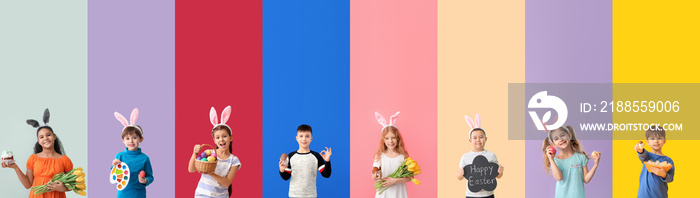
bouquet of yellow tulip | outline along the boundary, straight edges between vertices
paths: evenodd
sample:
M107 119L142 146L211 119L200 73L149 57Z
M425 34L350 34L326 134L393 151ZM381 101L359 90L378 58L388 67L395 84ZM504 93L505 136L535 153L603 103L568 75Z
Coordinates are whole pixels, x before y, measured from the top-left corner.
M31 187L34 192L35 196L37 196L50 191L46 186L54 183L53 182L59 181L63 182L67 189L73 191L77 194L84 196L86 195L85 188L86 190L85 181L85 174L82 168L78 167L66 173L61 173L54 175L52 179L46 184L41 186Z
M411 177L417 175L421 173L420 167L414 159L413 161L410 157L406 159L405 159L403 163L398 169L387 177L398 178ZM388 188L383 186L384 181L386 180L380 180L376 182L375 182L374 186L375 190L379 192L380 195L382 193ZM422 182L414 178L410 179L414 184L418 185Z

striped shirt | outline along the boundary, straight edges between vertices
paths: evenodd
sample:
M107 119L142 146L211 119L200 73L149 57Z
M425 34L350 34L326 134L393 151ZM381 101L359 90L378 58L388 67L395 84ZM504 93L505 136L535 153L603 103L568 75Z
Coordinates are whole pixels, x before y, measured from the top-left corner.
M202 174L197 187L195 191L195 198L229 198L228 187L220 185L217 181L210 176L206 174ZM214 173L219 176L226 177L229 172L231 167L238 166L240 170L241 163L238 158L234 155L230 155L228 159L222 159L217 157L217 165Z

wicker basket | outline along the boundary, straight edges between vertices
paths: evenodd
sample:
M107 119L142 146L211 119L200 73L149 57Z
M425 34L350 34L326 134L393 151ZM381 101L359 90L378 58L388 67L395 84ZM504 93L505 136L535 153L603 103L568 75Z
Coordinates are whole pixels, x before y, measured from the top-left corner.
M195 169L200 172L203 173L210 173L214 171L216 167L217 163L217 161L205 161L195 160ZM202 144L202 147L207 146L213 148L215 148L214 147L208 144Z

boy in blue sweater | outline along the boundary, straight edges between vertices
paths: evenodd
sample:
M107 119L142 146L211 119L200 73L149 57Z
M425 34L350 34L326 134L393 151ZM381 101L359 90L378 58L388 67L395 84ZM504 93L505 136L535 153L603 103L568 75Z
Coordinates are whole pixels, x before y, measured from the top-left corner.
M126 147L126 150L118 153L113 161L112 165L116 166L123 162L129 166L130 173L129 174L130 178L139 178L137 179L130 179L126 187L122 190L117 192L117 198L146 198L146 189L145 187L152 183L154 179L150 159L147 155L143 153L139 147L139 145L143 140L142 130L140 126L136 125L137 126L128 126L123 129L122 136L122 140ZM145 172L145 176L141 178L140 174L141 170Z
M675 165L667 171L662 168L652 168L651 170L647 170L647 168L644 164L645 161L664 162L673 165L672 159L662 153L662 148L666 141L665 138L665 131L662 127L656 126L651 126L646 132L647 144L651 147L651 151L647 151L644 149L644 145L640 140L640 143L635 145L635 149L643 166L639 180L638 198L668 198L668 183L673 181L675 170Z

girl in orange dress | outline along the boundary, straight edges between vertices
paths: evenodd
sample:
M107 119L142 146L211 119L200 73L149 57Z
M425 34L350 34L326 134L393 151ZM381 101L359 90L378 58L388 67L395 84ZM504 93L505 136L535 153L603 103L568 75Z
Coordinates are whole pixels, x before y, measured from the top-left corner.
M69 171L73 169L73 165L70 159L65 155L61 144L58 138L54 133L51 127L46 125L40 126L36 120L27 120L27 123L37 128L37 141L34 148L34 153L29 158L26 164L27 167L26 176L16 164L9 165L2 162L2 168L11 168L15 170L20 181L26 189L36 186L47 184L52 178L56 174ZM29 198L66 198L65 192L69 190L64 186L62 182L56 182L48 186L52 190L36 197L32 191L30 191ZM44 123L47 124L49 119L49 112L47 108L44 113Z

